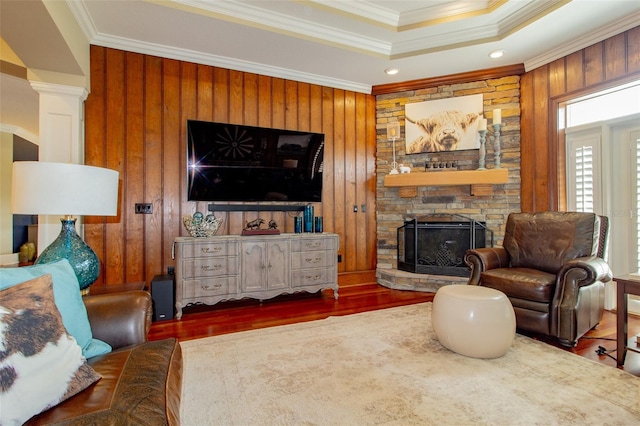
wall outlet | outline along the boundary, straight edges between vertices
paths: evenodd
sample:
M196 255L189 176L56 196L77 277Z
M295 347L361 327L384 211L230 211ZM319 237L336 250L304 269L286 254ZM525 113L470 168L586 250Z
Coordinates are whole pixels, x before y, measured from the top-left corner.
M153 212L153 205L150 203L136 203L135 206L135 213L138 214L152 214Z
M337 258L338 263L342 262L342 255L340 254L338 254Z

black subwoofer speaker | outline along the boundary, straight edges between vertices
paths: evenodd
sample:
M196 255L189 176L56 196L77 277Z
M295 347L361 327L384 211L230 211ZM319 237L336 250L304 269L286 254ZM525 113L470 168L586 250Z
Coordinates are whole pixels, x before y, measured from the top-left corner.
M151 294L153 302L153 321L169 320L174 318L174 291L174 275L158 275L153 278L151 284Z

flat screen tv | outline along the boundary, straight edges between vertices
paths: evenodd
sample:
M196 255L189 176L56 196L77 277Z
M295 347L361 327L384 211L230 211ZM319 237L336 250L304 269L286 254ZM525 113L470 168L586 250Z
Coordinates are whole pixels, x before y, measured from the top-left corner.
M324 134L212 122L187 120L187 149L188 201L199 201L259 202L263 201L309 203L322 201Z

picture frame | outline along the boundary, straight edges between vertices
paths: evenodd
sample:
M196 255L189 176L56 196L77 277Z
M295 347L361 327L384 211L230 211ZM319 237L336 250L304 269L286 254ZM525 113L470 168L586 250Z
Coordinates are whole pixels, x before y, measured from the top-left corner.
M478 132L478 125L483 113L483 94L479 94L405 104L405 154L418 154L449 151L480 149L480 142Z

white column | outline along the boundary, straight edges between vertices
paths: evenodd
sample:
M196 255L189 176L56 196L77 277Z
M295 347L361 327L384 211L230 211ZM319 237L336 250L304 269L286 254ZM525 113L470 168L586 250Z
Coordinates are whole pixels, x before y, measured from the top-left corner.
M30 81L32 87L39 95L39 161L84 164L84 102L88 95L88 91L83 87L70 86L36 81ZM61 228L60 217L40 215L38 219L38 253L42 252L59 234ZM81 222L76 222L78 233L82 235ZM37 185L37 181L32 184Z

